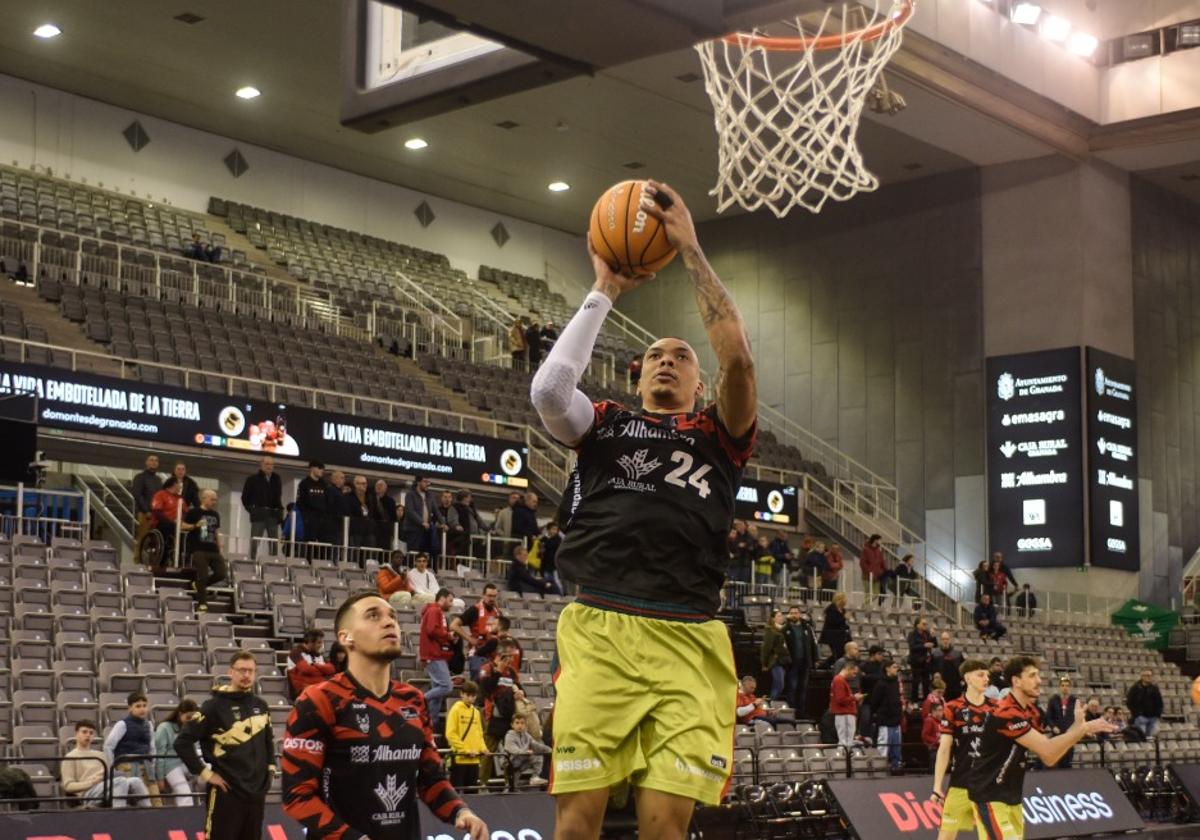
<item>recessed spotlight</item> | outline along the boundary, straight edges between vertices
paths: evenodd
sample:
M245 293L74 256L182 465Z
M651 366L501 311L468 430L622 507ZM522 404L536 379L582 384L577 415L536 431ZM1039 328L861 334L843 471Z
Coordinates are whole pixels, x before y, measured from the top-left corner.
M1042 11L1041 6L1035 3L1023 2L1018 2L1012 6L1010 14L1011 20L1015 23L1023 25L1031 25L1036 24L1041 15Z
M404 145L407 149L414 150L418 150L426 148L428 145L427 141L422 138L414 137L405 141Z
M61 34L61 30L57 25L50 23L45 23L36 28L33 33L37 37L44 39L50 39L56 37Z
M1068 44L1068 49L1074 54L1084 57L1091 57L1098 47L1098 39L1094 36L1081 32L1075 32L1070 37Z
M552 192L564 192L570 189L570 185L566 182L562 181L554 181L549 183L547 188Z
M1039 30L1042 37L1054 42L1062 42L1067 39L1071 31L1071 23L1064 18L1054 15L1048 15L1042 20Z
M252 86L243 86L236 91L236 96L245 100L253 99L258 97L262 94L260 90Z

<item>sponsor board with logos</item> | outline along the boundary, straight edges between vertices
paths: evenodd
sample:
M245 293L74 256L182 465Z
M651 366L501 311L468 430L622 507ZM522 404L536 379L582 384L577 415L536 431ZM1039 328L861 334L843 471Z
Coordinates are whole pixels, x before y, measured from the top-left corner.
M1088 444L1089 530L1090 558L1092 565L1136 571L1140 566L1139 501L1137 487L1137 408L1135 388L1136 367L1134 361L1088 347L1086 351L1087 391L1086 423Z
M1023 794L1026 840L1077 837L1101 833L1143 830L1144 824L1109 772L1099 769L1086 770L1062 770L1026 773ZM876 840L880 838L903 838L907 840L936 840L942 809L928 798L932 780L929 776L852 780L830 780L827 784L846 818L850 831L860 840Z
M103 836L107 840L190 840L204 835L205 811L202 806L186 808L133 808L42 813L36 811L0 813L0 838L8 840L90 840ZM490 840L551 840L554 833L554 801L548 794L527 793L464 797L469 807L483 818L491 832ZM279 804L267 804L262 836L267 840L303 840L305 833L300 825L284 814ZM421 840L469 840L465 834L437 820L422 804L420 808L421 822ZM393 778L384 778L377 793L383 798L395 797L401 783Z
M737 493L735 505L735 517L751 521L765 522L778 525L797 526L800 518L800 491L797 486L780 484L743 478Z

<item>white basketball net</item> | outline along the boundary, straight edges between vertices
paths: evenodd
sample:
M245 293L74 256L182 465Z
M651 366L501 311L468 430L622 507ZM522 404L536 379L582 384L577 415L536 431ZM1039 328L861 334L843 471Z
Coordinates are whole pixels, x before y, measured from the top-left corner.
M897 19L902 2L889 0L865 0L865 4L835 3L825 11L816 28L799 17L795 22L798 35L808 38L845 34L842 46L824 50L808 47L792 51L773 51L752 41L761 32L740 33L731 40L718 39L697 45L714 114L719 144L719 180L709 194L717 196L719 213L735 203L751 212L765 204L780 218L797 204L817 214L827 200L844 201L860 192L876 190L879 180L865 168L856 143L857 126L866 100L882 70L901 44L903 26L893 25L874 41L862 37L872 26Z

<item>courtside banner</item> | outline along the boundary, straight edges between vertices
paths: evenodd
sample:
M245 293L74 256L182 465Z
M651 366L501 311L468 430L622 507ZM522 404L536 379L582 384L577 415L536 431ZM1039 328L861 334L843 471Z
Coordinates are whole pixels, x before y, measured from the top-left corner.
M180 840L196 840L203 837L206 810L200 806L187 808L94 809L59 812L0 812L0 838L7 840ZM467 796L466 802L488 825L492 840L551 840L554 832L554 802L547 793L509 794ZM266 840L303 840L305 832L299 824L284 814L279 804L267 804L262 836ZM437 820L421 805L421 840L466 840L469 836Z
M1169 771L1173 774L1192 801L1194 806L1200 806L1200 764L1189 764L1173 763L1168 766Z
M735 517L750 522L761 522L783 525L795 526L799 524L799 491L796 486L780 484L743 478L737 493L735 508Z
M1102 833L1141 830L1144 824L1109 772L1099 769L1028 772L1025 777L1023 807L1027 840L1074 837ZM849 829L860 840L881 840L893 838L908 840L936 840L941 814L941 807L929 799L932 776L915 776L857 780L830 780L827 784L843 813Z
M370 471L417 474L463 482L527 487L527 448L519 443L464 433L331 413L300 406L273 403L37 365L0 361L0 395L32 392L38 396L38 422L41 427L128 438L146 439L166 444L191 445L325 462Z

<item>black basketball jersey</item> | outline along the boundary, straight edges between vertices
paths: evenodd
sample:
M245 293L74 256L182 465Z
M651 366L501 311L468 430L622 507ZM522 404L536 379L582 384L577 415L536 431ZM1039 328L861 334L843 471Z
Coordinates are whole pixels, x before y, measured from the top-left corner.
M980 756L985 720L994 703L991 699L985 697L981 705L975 706L964 696L945 702L942 719L939 723L939 733L951 735L953 739L950 765L948 770L949 786L965 788L967 777L974 762Z
M967 789L970 800L976 803L1001 802L1010 805L1021 805L1027 751L1017 740L1031 731L1042 732L1040 709L1034 704L1022 707L1010 693L990 709L985 719L979 758L975 760L967 775Z
M579 584L585 593L607 593L622 598L620 607L640 606L634 611L657 615L653 605L673 605L684 609L661 611L661 617L701 619L715 615L728 561L726 540L734 515L736 491L754 443L754 430L741 439L732 438L719 417L715 403L693 413L658 415L635 411L608 401L596 403L593 429L578 446L577 472L568 488L574 504L557 557L557 568L563 577Z

